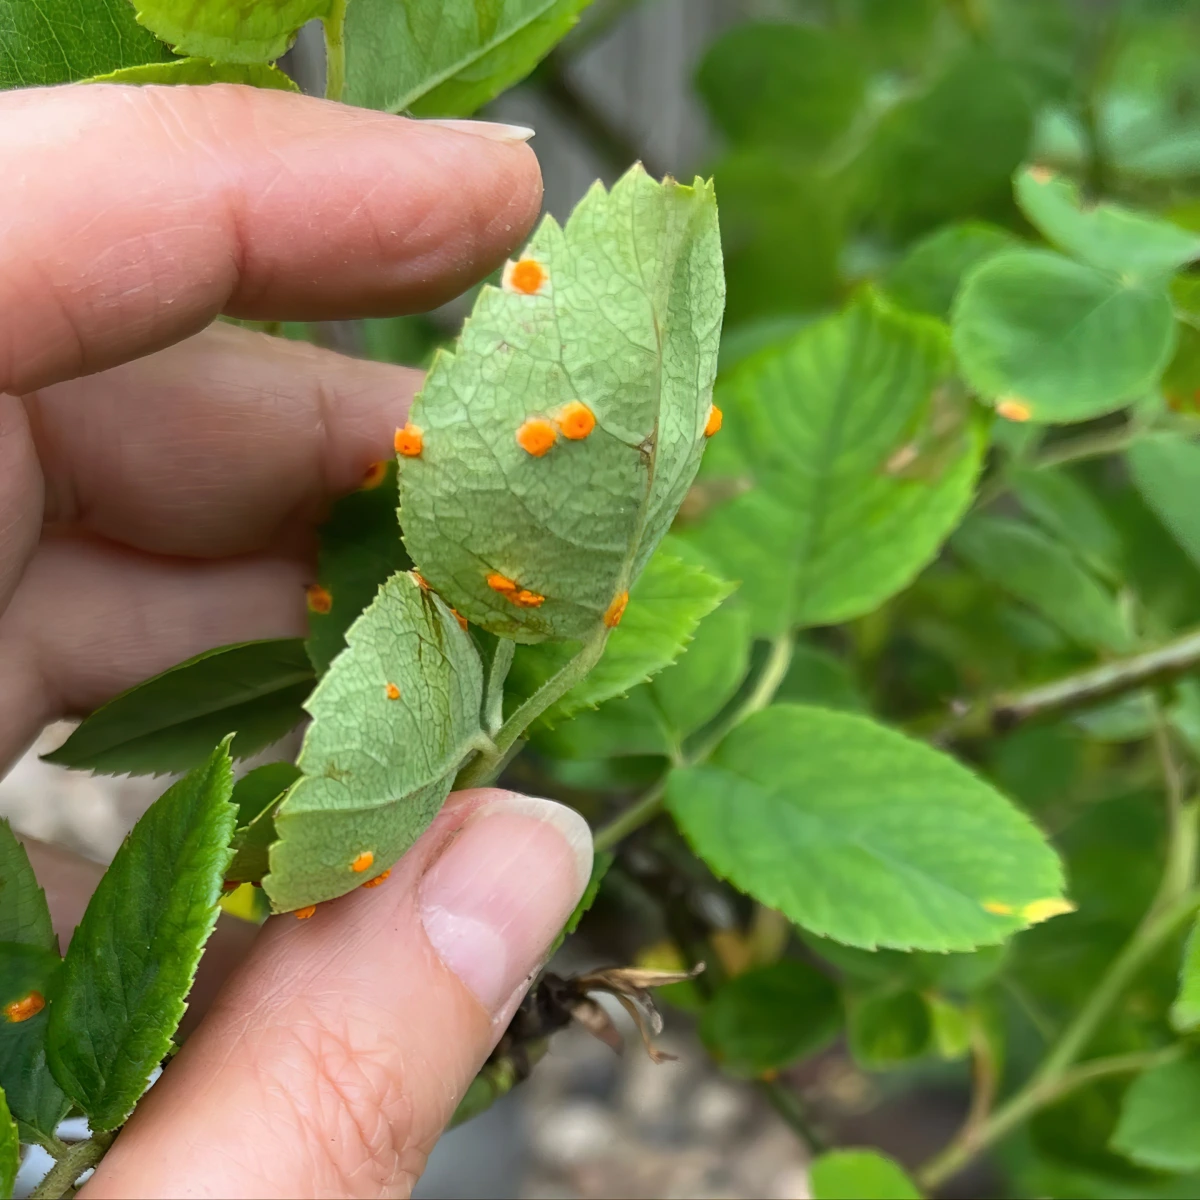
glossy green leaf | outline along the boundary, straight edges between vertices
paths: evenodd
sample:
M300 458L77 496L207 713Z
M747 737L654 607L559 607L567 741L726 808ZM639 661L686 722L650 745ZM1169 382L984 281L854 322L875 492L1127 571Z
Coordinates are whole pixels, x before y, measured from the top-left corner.
M1010 476L1012 489L1024 509L1050 534L1073 549L1092 569L1109 578L1119 578L1121 551L1119 534L1095 493L1076 476L1063 468L1017 469Z
M0 1198L7 1200L13 1195L13 1188L20 1165L20 1140L16 1123L10 1112L3 1088L0 1088Z
M1186 942L1180 968L1178 992L1170 1011L1171 1026L1179 1033L1188 1033L1200 1027L1200 924L1193 926Z
M705 469L704 487L734 496L715 505L699 523L683 531L730 578L742 582L738 601L748 607L754 632L770 636L792 625L833 624L868 612L906 585L931 560L969 505L982 451L980 432L970 426L965 403L947 384L948 349L941 325L927 318L904 314L866 296L841 314L810 326L790 340L747 361L724 382L717 399L725 414L721 465Z
M121 694L86 718L61 747L44 756L46 762L106 774L159 774L184 772L205 761L213 745L230 732L237 732L231 750L233 758L247 758L283 737L304 718L302 705L316 680L300 639L281 639L231 645L207 651Z
M0 1013L11 1004L24 1000L35 990L47 999L53 991L61 960L56 950L48 950L43 947L20 942L0 942L0 1003ZM21 1024L13 1021L6 1015L0 1015L0 1024Z
M328 521L321 527L317 582L328 594L330 606L327 612L317 611L310 605L307 652L319 676L323 674L345 646L345 632L376 596L383 584L396 572L412 566L400 537L397 509L399 503L396 465L392 460L380 480L369 479L367 486L334 502Z
M622 620L610 636L601 659L584 680L548 709L542 719L547 726L559 723L581 709L590 708L624 694L667 667L683 653L701 621L729 595L733 587L697 565L688 564L660 548L634 586ZM510 670L508 691L515 701L531 695L576 656L582 647L571 641L519 647Z
M275 66L263 63L240 64L236 63L215 63L203 58L187 58L165 63L154 63L125 68L94 77L84 82L147 85L178 85L199 86L217 83L228 83L296 92L301 91L296 83Z
M933 1049L933 1027L931 1013L923 997L915 991L908 990L866 996L850 1004L848 1021L848 1042L853 1058L863 1069L876 1070L898 1067L927 1054Z
M226 882L261 882L269 868L268 854L270 846L277 838L274 823L274 810L290 787L302 776L299 768L288 761L263 765L248 773L236 783L231 800L237 807L236 833L233 842L235 853L225 875Z
M838 990L828 977L807 963L789 959L747 971L722 986L704 1009L699 1034L712 1055L729 1073L751 1078L783 1068L828 1046L836 1037L844 1021Z
M280 57L288 48L301 26L311 19L326 16L331 10L331 0L189 0L184 5L175 0L133 0L139 22L182 54L234 64L265 63Z
M971 269L999 252L1013 248L1018 241L1009 231L981 222L964 222L941 228L918 241L885 276L883 286L889 298L905 309L947 319L963 278Z
M1143 498L1194 562L1200 566L1200 441L1193 441L1180 434L1164 432L1141 436L1128 450L1127 459L1133 480Z
M1016 930L1064 909L1060 863L1032 824L995 790L948 756L860 716L800 706L776 705L750 718L727 737L706 764L671 773L666 803L693 848L715 873L811 931L854 946L962 950L999 942Z
M407 571L393 576L347 634L348 648L335 661L305 706L313 718L297 762L304 776L291 790L274 818L279 839L270 849L270 873L263 883L275 911L287 911L342 895L390 867L436 816L465 757L481 743L482 669L475 645L446 605ZM364 852L373 856L369 867L355 871L354 864Z
M466 116L526 76L572 27L591 0L474 0L450 5L443 0L351 0L345 20L346 82L343 98L347 103L395 112L409 111L420 116Z
M1056 248L1093 267L1147 281L1161 281L1200 256L1200 236L1163 220L1109 203L1084 204L1076 183L1039 167L1020 171L1015 181L1015 195L1026 216Z
M969 273L953 311L954 346L966 379L986 400L1021 405L1026 418L1045 423L1067 423L1087 419L1117 408L1154 387L1170 359L1175 343L1175 323L1170 300L1163 287L1143 285L1040 249L1000 253Z
M67 950L59 992L51 1008L47 1048L55 1077L82 1109L94 1131L113 1130L125 1120L146 1087L148 1076L169 1052L205 943L215 926L224 872L230 860L236 812L231 803L232 764L224 743L201 765L168 790L138 821L100 882Z
M0 89L65 83L140 64L171 60L169 49L138 24L130 0L0 0Z
M1136 1079L1124 1095L1119 1122L1110 1142L1111 1148L1142 1166L1176 1172L1200 1170L1200 1058L1190 1056L1179 1061L1147 1071Z
M721 320L723 293L714 196L709 185L657 184L636 166L607 193L597 184L578 205L564 230L547 217L525 252L547 275L535 294L485 286L455 352L439 354L410 418L423 433L423 453L401 461L402 526L410 554L433 588L473 623L514 640L583 639L601 632L606 611L631 586L676 514L703 454ZM516 437L526 419L550 420L572 401L584 402L597 420L591 435L574 441L561 436L541 458L523 450ZM487 584L490 576L503 576L532 599L522 606Z
M715 124L735 143L756 143L805 154L820 153L847 129L863 101L867 80L862 60L852 44L838 34L812 25L749 23L736 26L710 46L698 69L697 86Z
M37 881L24 847L14 834L7 820L0 819L0 942L18 942L57 952L57 944L44 891Z
M986 579L1032 607L1082 646L1119 652L1131 649L1133 637L1114 595L1098 582L1066 547L1027 524L1011 518L981 515L971 518L954 536L951 543L956 553Z
M906 1200L920 1200L920 1193L901 1167L889 1158L872 1149L840 1149L824 1153L814 1161L810 1170L810 1183L813 1200Z

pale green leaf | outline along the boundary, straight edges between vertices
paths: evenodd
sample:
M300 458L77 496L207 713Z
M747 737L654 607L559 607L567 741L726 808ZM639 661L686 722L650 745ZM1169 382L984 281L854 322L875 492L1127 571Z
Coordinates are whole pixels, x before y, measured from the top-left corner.
M222 83L242 84L255 87L300 92L299 86L293 80L275 66L263 63L241 63L213 62L205 58L186 58L166 63L153 63L124 68L92 77L85 82L145 85L185 85L194 86Z
M591 0L464 0L458 3L436 0L351 0L345 20L346 84L342 99L351 104L396 112L409 111L422 116L466 116L526 76L572 27Z
M558 724L581 709L590 708L624 694L672 664L683 653L701 621L729 595L733 587L699 566L691 565L660 548L634 586L622 620L609 637L602 657L588 675L542 715L546 725ZM518 648L509 676L509 703L514 705L534 693L581 650L577 642L551 642Z
M234 64L265 63L280 57L288 48L301 26L311 19L328 15L332 0L187 0L133 0L139 22L182 54Z
M53 930L45 893L36 878L23 845L15 837L7 820L0 819L0 942L18 942L57 952L58 942Z
M932 1015L923 997L913 990L865 995L850 1004L848 1020L848 1044L854 1060L866 1070L883 1070L902 1066L929 1053L933 1047L933 1032Z
M838 1149L823 1154L814 1161L810 1170L810 1184L814 1200L920 1200L920 1193L899 1165L889 1158L872 1149Z
M948 350L943 327L930 319L895 311L867 296L841 314L810 326L786 343L747 360L724 381L717 399L726 416L720 437L730 441L719 466L706 467L703 487L734 494L683 533L710 556L724 575L742 583L738 601L748 607L754 632L771 636L792 625L833 624L867 613L905 586L929 562L968 507L982 452L981 433L970 426L965 403L947 384Z
M0 1088L0 1199L7 1200L12 1196L14 1183L20 1166L20 1140L16 1124L10 1112L3 1088Z
M700 1035L713 1057L730 1073L751 1078L786 1067L828 1046L836 1037L844 1021L838 990L830 978L809 964L794 960L784 960L743 973L722 986L704 1009L700 1024Z
M1026 216L1056 248L1096 268L1148 281L1161 281L1200 256L1200 236L1167 221L1108 203L1084 204L1078 186L1069 180L1039 167L1020 172L1015 179L1015 195Z
M230 752L236 758L247 758L283 737L303 719L302 704L316 680L300 639L281 639L237 644L206 651L126 691L90 715L58 749L44 756L45 760L63 766L109 774L159 774L184 772L207 760L213 745L230 732L237 732Z
M998 254L971 272L958 296L953 315L954 346L966 379L985 399L1012 407L1026 419L1047 423L1071 423L1112 411L1154 387L1173 354L1176 332L1171 302L1164 287L1143 285L1042 250L1019 250Z
M59 84L145 63L169 61L172 57L167 47L136 22L134 9L127 0L0 0L0 89Z
M169 1052L204 946L214 926L237 813L231 803L232 765L225 743L202 765L168 790L138 821L100 882L69 945L58 994L51 1005L47 1049L55 1077L85 1113L93 1130L112 1130L124 1121L147 1086L149 1075Z
M955 552L985 578L1038 611L1077 643L1088 647L1120 652L1132 648L1132 635L1114 595L1093 577L1068 548L1031 526L1010 518L976 515L955 534L951 543Z
M1163 432L1144 436L1135 441L1126 455L1135 485L1148 505L1159 517L1191 559L1200 566L1200 441L1193 441L1180 434Z
M854 946L957 950L997 943L1020 928L1065 908L1059 862L1033 825L1002 796L950 757L860 716L800 706L776 705L751 717L728 736L706 764L671 773L666 803L697 854L721 877L811 931Z
M446 605L407 571L394 575L347 633L348 647L335 661L305 706L313 718L297 763L305 776L293 787L274 818L279 839L270 849L270 872L263 884L276 911L289 911L343 894L390 867L437 815L463 759L481 743L482 667L473 643ZM356 871L353 864L366 852L373 856L367 868Z
M548 217L523 256L540 264L547 276L535 294L485 286L454 353L440 353L412 410L411 423L423 432L423 453L401 460L402 526L410 554L433 588L473 623L514 640L584 639L601 631L606 612L631 586L676 514L703 454L721 320L723 292L715 203L711 186L653 182L639 166L624 176L609 193L597 184L578 205L564 230ZM573 400L583 402L595 416L595 429L582 440L559 439L539 458L518 445L517 432L528 418L550 421ZM512 582L515 592L488 587L492 575Z
M1118 1123L1110 1142L1111 1148L1139 1165L1159 1170L1178 1172L1200 1170L1200 1058L1190 1057L1147 1071L1135 1080L1125 1094Z
M1179 1033L1188 1033L1200 1027L1200 923L1193 926L1186 942L1180 968L1178 992L1170 1011L1171 1026Z

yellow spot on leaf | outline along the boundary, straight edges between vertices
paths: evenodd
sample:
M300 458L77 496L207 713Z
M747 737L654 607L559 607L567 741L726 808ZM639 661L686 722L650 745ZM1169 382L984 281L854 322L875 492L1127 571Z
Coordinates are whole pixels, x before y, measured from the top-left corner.
M516 434L516 439L521 448L534 457L543 457L553 446L557 438L557 430L553 423L543 418L530 418L521 425Z
M369 869L374 864L374 853L370 850L359 853L351 864L351 869L356 873L361 873Z
M310 918L316 913L316 905L309 905L295 910L294 915L299 920L305 920Z
M623 617L629 598L629 591L623 591L614 597L603 617L605 626L611 629L616 627Z
M378 462L370 465L365 472L361 486L363 490L372 490L378 487L386 478L387 468L387 462Z
M399 700L401 696L401 692L399 687L393 683L389 682L386 686L386 695L388 700L394 701Z
M995 406L997 413L1005 419L1016 422L1026 422L1032 418L1032 409L1026 402L1015 397L1005 397L998 400Z
M514 262L510 261L505 267L502 278L502 286L504 290L525 295L535 295L542 289L548 279L548 274L543 266L532 258L524 258Z
M368 888L372 888L382 885L389 877L392 871L388 869L372 879L365 882L361 887Z
M723 414L721 409L714 404L711 407L705 424L704 433L706 437L711 437L722 428L723 422Z
M23 998L6 1005L3 1010L7 1020L12 1023L20 1023L29 1019L36 1015L44 1009L46 1001L43 995L35 990Z
M995 915L1006 916L1011 915L1014 911L1014 906L1000 902L992 901L983 903L982 907L988 912Z
M1037 924L1056 916L1074 912L1077 906L1065 898L1048 898L1029 903L1020 910L1020 917L1031 924Z
M421 455L423 450L423 431L410 423L401 429L397 429L394 438L394 446L397 454L406 457L416 457Z
M587 438L596 426L596 419L589 407L580 400L570 402L561 409L556 419L563 436L570 440L581 440Z
M322 615L328 614L331 610L333 602L332 596L328 589L318 584L313 584L306 588L306 598L308 607L311 612Z

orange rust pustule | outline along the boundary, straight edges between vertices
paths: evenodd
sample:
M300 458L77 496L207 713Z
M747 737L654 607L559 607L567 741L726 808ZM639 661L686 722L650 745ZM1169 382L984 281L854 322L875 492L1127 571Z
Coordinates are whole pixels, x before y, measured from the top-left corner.
M454 616L460 627L464 632L468 632L469 621L457 610L451 607L450 612Z
M391 873L391 869L386 869L379 875L365 882L361 886L364 888L372 888L377 887L384 883L389 877Z
M410 574L419 587L424 591L430 591L431 589L427 581L420 572L414 569L410 571Z
M316 905L310 905L298 909L294 911L294 916L299 920L305 920L310 918L316 913Z
M517 429L516 438L518 445L530 455L536 457L542 457L553 447L557 438L557 430L554 424L545 418L529 418Z
M614 628L620 623L626 609L629 598L629 591L623 591L613 598L603 617L605 627Z
M361 486L362 490L373 490L382 484L386 477L388 462L378 462L370 465L365 471Z
M723 414L721 409L714 404L711 405L704 430L705 437L711 437L721 429L723 424Z
M557 414L556 421L563 436L569 440L583 440L591 434L596 424L596 419L590 408L580 400L574 400L565 405Z
M507 598L515 605L522 608L538 608L545 602L545 596L528 589L521 589L508 595Z
M493 572L488 575L486 579L487 586L496 592L504 594L513 593L519 590L515 581L497 572Z
M548 274L543 266L533 258L525 258L508 265L504 273L502 284L506 289L525 295L535 295L540 291L548 279Z
M411 424L407 424L404 428L396 430L394 438L394 447L398 455L405 457L419 457L423 451L423 433L421 429Z
M385 693L388 700L395 701L401 699L401 691L399 687L393 683L388 682L386 686Z
M10 1023L20 1023L34 1017L45 1008L46 1001L43 995L35 990L24 997L10 1003L4 1007L3 1011L6 1018Z
M1005 419L1019 423L1029 421L1032 416L1032 410L1028 404L1021 400L1009 397L999 400L995 406L997 414Z
M309 610L315 614L326 615L332 610L333 599L329 590L318 584L312 584L306 588L306 600Z
M373 865L375 856L372 851L367 850L358 854L351 864L351 870L357 873L361 873L367 870Z

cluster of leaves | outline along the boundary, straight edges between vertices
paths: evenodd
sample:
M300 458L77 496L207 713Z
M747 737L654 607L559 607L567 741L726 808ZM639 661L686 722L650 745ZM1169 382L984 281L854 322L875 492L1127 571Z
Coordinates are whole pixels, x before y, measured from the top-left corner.
M1199 902L1192 762L1200 746L1200 486L1200 222L1195 13L1163 0L1076 6L1068 0L795 0L792 21L736 25L705 54L696 85L728 147L714 167L728 286L726 329L712 188L654 184L640 170L586 197L564 229L548 219L523 255L545 275L532 287L485 287L455 349L439 354L411 419L420 447L337 504L323 532L309 639L216 649L132 690L89 717L53 758L69 767L147 773L194 771L150 812L111 871L135 872L138 838L183 836L205 882L176 975L147 990L157 1033L109 1067L70 1058L54 1024L106 1046L86 1012L114 1011L120 986L87 957L87 917L61 969L43 917L0 939L38 967L50 1014L0 1028L25 1057L0 1057L0 1079L22 1138L50 1143L54 1122L75 1105L102 1131L120 1123L171 1037L222 879L262 884L276 911L304 909L386 870L430 821L451 787L496 778L571 802L594 820L603 857L588 899L596 919L618 916L643 967L710 963L703 977L665 989L730 1073L764 1082L841 1040L863 1072L978 1081L968 1126L917 1178L927 1191L1000 1138L1015 1190L1050 1196L1185 1194L1200 1183L1200 934L1183 943ZM326 20L332 93L377 107L464 114L530 69L583 8L582 2L190 4L188 30L168 24L174 5L141 5L118 61L33 70L48 46L0 0L3 41L0 84L138 71L141 78L260 77L304 19ZM917 1195L901 1168L871 1150L825 1154L812 1173L815 1196ZM300 759L251 771L230 798L222 736L236 759L261 750L310 715ZM514 434L582 399L597 424L535 457ZM700 466L720 337L716 405L724 420ZM13 856L0 859L0 933L12 899ZM137 883L168 907L173 885L147 875ZM93 902L111 924L115 884ZM175 61L142 24L189 58Z

